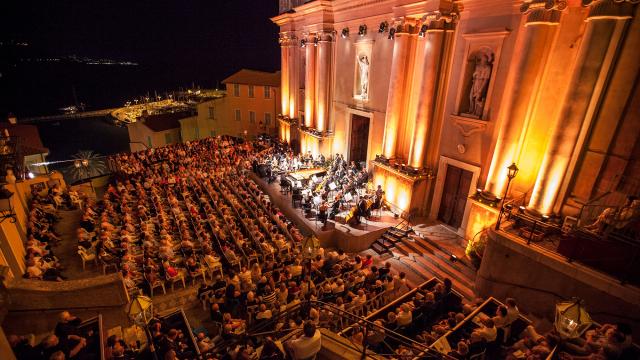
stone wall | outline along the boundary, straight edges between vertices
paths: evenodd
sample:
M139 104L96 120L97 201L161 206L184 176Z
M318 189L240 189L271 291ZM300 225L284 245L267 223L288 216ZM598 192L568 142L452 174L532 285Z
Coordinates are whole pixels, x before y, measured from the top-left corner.
M585 300L589 311L596 322L604 323L624 321L631 324L637 334L640 330L640 319L637 315L640 304L640 289L630 285L623 285L615 279L578 264L567 262L564 257L536 246L527 246L525 241L502 231L496 233L492 228L489 232L489 239L476 280L476 289L481 297L493 296L501 300L510 297L515 298L523 311L553 320L555 303L563 298L567 299L575 297Z

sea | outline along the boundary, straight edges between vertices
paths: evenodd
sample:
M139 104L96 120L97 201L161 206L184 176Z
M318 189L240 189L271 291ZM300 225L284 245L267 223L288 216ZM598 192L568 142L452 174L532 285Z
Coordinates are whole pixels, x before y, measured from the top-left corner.
M81 103L85 104L85 110L93 110L123 106L125 102L146 96L165 96L169 92L193 86L216 86L209 83L199 84L194 81L176 80L174 72L162 66L136 65L94 65L70 62L38 62L36 63L20 63L9 69L4 69L0 78L3 94L0 105L0 114L14 113L19 119L62 113L61 108ZM127 127L117 126L110 117L103 117L36 122L43 143L50 151L48 161L68 160L79 151L88 150L101 155L109 155L129 150Z

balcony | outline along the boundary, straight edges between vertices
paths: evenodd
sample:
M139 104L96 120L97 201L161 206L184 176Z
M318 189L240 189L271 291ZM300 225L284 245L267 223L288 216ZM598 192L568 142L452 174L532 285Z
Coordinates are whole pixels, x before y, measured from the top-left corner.
M624 222L604 221L593 226L600 214L590 219L583 218L583 210L579 219L572 217L561 218L550 216L539 216L529 213L525 208L525 196L507 203L502 214L500 230L509 234L521 238L527 246L536 247L561 255L569 264L574 262L598 271L616 279L623 284L630 283L636 286L640 284L640 213L636 212L634 216ZM609 207L612 217L618 216L624 209L620 207Z

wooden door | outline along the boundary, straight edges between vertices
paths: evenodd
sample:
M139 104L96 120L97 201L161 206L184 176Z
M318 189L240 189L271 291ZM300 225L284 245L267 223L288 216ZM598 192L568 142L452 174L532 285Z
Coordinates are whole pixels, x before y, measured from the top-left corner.
M439 220L455 228L459 228L461 226L472 180L473 173L451 165L447 166L444 186L438 216Z
M349 161L354 161L358 164L367 161L368 142L369 130L369 118L362 116L353 114L352 118L350 138Z

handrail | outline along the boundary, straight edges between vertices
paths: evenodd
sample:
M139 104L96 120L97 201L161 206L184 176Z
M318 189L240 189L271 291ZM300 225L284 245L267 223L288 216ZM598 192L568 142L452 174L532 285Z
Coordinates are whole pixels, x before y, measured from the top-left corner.
M40 312L55 312L75 310L84 311L88 311L100 309L106 309L121 308L123 305L105 305L103 306L77 307L50 308L23 309L8 309L7 311L11 313L19 313Z
M324 309L329 310L334 313L340 314L340 316L348 317L356 319L356 322L360 324L364 324L378 330L384 331L385 334L390 334L408 344L412 344L409 347L416 349L426 349L427 346L394 331L387 329L372 322L363 317L360 317L348 311L340 309L332 304L316 300L307 300L309 301L304 301L280 313L276 319L280 319L285 316L304 306L311 306L315 305L320 309ZM267 326L269 323L264 323L260 326ZM274 320L273 318L269 322L273 324ZM247 333L247 336L254 336L250 333Z

